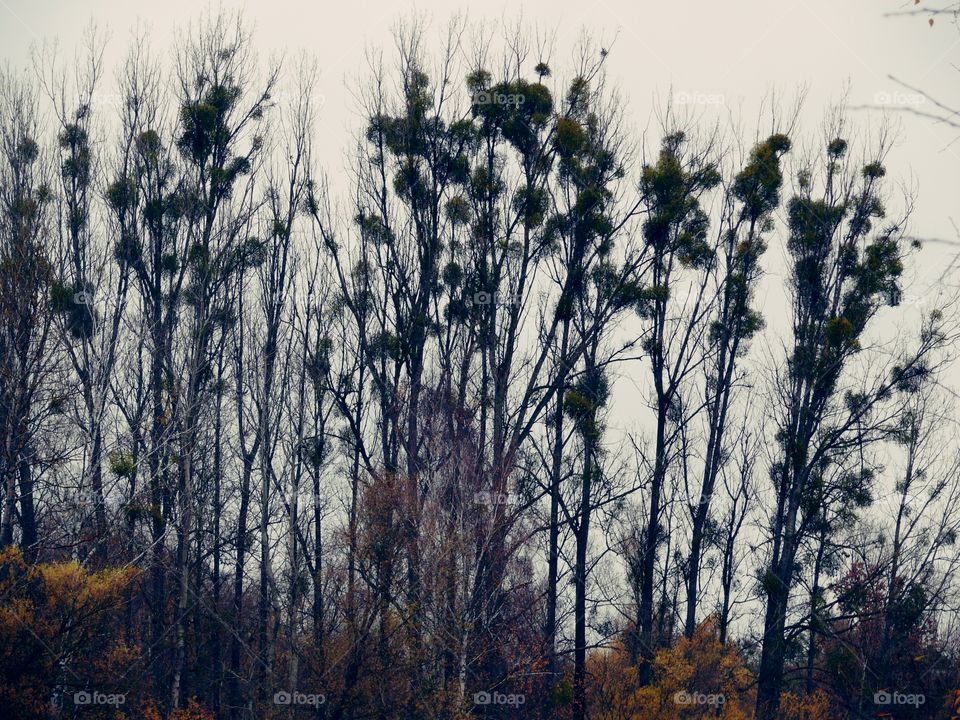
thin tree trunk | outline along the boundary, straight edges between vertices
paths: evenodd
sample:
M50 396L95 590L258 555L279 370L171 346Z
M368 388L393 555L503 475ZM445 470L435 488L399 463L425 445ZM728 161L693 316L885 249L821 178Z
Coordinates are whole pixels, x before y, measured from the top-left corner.
M37 531L33 497L32 463L33 449L28 447L24 451L19 463L19 473L21 520L22 534L21 545L24 551L24 556L28 562L33 562L36 556Z
M661 399L658 405L654 470L650 489L649 516L646 530L643 541L643 549L639 616L640 634L640 655L639 678L641 685L649 685L652 679L652 664L654 653L653 627L654 623L653 600L657 548L660 531L659 522L661 494L666 473L666 412L665 401Z
M585 440L584 465L581 482L581 508L576 537L576 555L574 576L575 588L575 654L573 720L583 720L587 717L586 656L586 612L587 552L589 540L591 505L590 501L593 469L593 449L591 441Z
M185 657L186 629L186 619L189 597L189 573L190 539L192 527L193 503L192 452L192 442L188 441L180 448L181 456L181 469L183 480L181 511L181 538L178 562L179 584L179 594L175 622L175 655L171 688L171 707L177 710L180 706L182 691L181 686ZM187 433L192 434L188 428Z

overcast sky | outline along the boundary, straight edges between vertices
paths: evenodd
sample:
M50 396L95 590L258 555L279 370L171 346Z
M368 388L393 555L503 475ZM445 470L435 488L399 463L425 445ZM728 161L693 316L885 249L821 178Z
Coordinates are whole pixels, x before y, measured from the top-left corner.
M319 91L324 97L320 137L322 157L337 157L357 122L345 81L356 75L366 46L390 46L390 26L414 8L431 16L439 32L451 13L464 11L477 20L523 19L558 30L557 57L561 61L582 28L611 45L610 74L623 91L638 125L645 125L656 99L682 93L701 99L722 96L726 108L754 109L760 97L774 89L786 95L802 84L809 88L808 116L815 117L849 85L851 105L912 101L911 92L887 77L891 74L954 107L960 104L960 33L945 16L931 28L924 17L885 17L885 13L912 8L914 0L735 0L673 0L658 2L617 0L496 2L487 0L464 3L351 0L347 2L309 3L298 0L270 0L266 2L223 2L224 7L240 7L254 26L262 52L306 50L317 57L321 71ZM95 0L0 0L0 45L3 57L17 67L27 64L31 45L56 37L69 52L91 19L111 30L110 57L121 57L132 28L139 19L148 26L155 49L166 47L178 27L197 17L204 4L193 0L131 1ZM913 230L920 236L957 239L949 218L960 221L960 140L950 147L960 131L901 113L900 142L889 163L891 174L915 185L919 195ZM881 112L856 112L853 118L878 123ZM929 101L912 106L921 111L934 110Z

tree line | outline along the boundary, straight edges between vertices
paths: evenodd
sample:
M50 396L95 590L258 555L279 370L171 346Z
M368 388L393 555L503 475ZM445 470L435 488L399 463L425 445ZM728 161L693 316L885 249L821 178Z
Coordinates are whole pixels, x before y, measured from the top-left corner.
M772 107L751 131L665 106L641 133L607 73L608 51L584 39L556 75L553 42L523 29L500 36L455 19L438 38L418 20L398 24L392 52L370 52L365 76L353 89L358 119L342 173L317 162L317 67L307 57L264 65L243 18L213 12L182 33L168 57L137 35L108 85L103 38L94 31L71 67L39 53L31 71L0 76L0 663L0 698L10 718L80 717L223 718L742 718L954 717L960 710L957 590L960 450L947 372L957 341L955 302L941 295L909 316L895 309L911 290L910 198L900 202L884 165L891 137L862 137L839 110L826 112L821 132L802 132L800 106Z

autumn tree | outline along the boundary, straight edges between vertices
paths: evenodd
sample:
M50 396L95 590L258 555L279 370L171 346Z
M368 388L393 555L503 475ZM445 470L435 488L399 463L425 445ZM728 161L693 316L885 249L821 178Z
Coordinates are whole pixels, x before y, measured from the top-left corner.
M779 158L791 148L787 136L775 134L751 150L749 162L735 177L725 202L724 216L716 262L721 265L719 297L710 326L708 339L711 356L706 362L705 395L707 439L700 487L690 495L691 529L691 545L686 570L686 604L684 633L691 636L697 625L696 613L699 599L700 568L706 529L717 479L727 454L728 420L732 411L731 402L739 379L737 371L750 339L762 329L762 316L751 304L760 272L760 262L766 247L764 236L773 230L772 214L779 206L782 177Z
M791 262L790 297L793 320L785 369L776 376L778 412L776 440L781 454L771 468L776 504L770 520L771 560L761 579L765 597L765 621L758 681L757 716L764 719L776 717L783 680L790 592L796 575L799 547L819 512L825 482L833 482L832 502L866 505L868 476L830 471L856 451L864 451L888 432L895 409L892 401L930 371L931 354L946 340L935 315L926 321L917 348L883 368L884 374L858 381L844 372L862 350L868 325L882 306L899 302L904 250L901 243L903 221L884 221L881 187L885 173L882 148L857 169L848 159L848 143L842 137L829 139L817 173L811 167L799 170L797 191L788 204L788 250Z

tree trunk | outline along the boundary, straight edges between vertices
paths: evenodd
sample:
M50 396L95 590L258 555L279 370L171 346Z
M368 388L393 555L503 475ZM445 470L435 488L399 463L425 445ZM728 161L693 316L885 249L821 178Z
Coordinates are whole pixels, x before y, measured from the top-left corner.
M22 532L21 545L27 562L33 562L36 556L37 531L33 497L32 463L33 452L32 448L25 448L19 463L19 473L21 520Z
M594 452L591 441L585 440L584 467L582 475L580 515L576 534L575 587L575 654L573 720L585 720L587 711L586 664L586 610L587 556L591 509L591 492Z
M649 509L650 514L643 542L640 607L639 612L640 640L640 655L639 678L641 685L649 685L652 679L652 663L654 655L653 627L654 623L653 600L657 548L660 530L659 522L661 494L666 473L666 403L662 398L658 404L658 413L656 435L656 456L650 492Z
M240 688L241 666L241 639L244 632L243 617L244 569L246 559L249 507L250 501L250 483L252 471L253 457L245 452L240 487L240 503L238 513L236 541L236 554L234 570L233 615L233 632L231 636L229 683L231 708L230 709L231 718L238 718L243 707Z
M175 652L172 683L171 684L171 707L177 710L180 706L182 691L181 685L185 659L186 623L189 595L189 564L193 506L192 477L192 442L188 441L180 448L181 456L181 470L183 479L181 511L181 537L178 561L179 591L175 622Z

